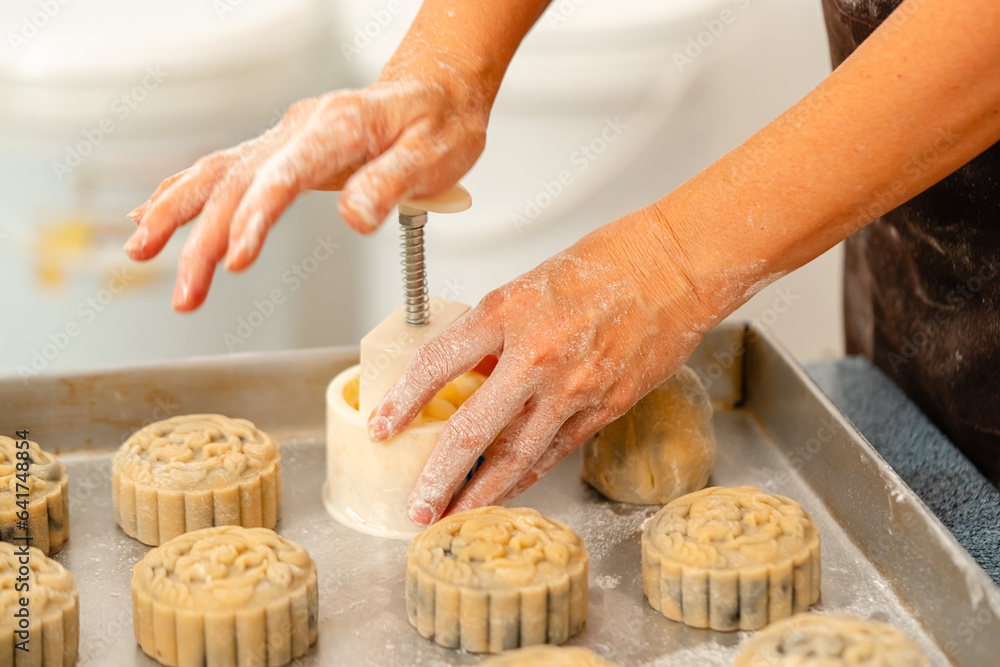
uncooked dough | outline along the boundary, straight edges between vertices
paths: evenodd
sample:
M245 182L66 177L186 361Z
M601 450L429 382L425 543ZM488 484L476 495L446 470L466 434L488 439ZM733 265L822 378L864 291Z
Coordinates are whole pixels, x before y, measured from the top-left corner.
M607 661L586 649L578 647L560 647L548 645L539 645L505 652L481 662L478 667L619 667L614 663Z
M268 529L221 526L185 533L152 550L134 567L131 585L135 638L147 655L170 667L280 667L305 654L318 637L318 593L316 564L305 549Z
M7 667L68 667L76 661L79 641L79 605L78 590L72 574L37 548L22 549L19 545L0 543L0 665ZM25 613L28 620L28 628L21 628L19 622ZM23 651L15 645L26 640ZM22 599L29 603L26 608L21 606Z
M689 367L683 366L669 379L644 397L626 413L606 426L583 446L582 478L607 497L617 501L641 504L665 504L687 493L703 488L707 482L715 460L716 444L712 421L713 411L710 399L697 374Z
M586 621L588 592L588 552L583 542L568 526L546 518L533 509L491 506L462 512L444 518L415 538L407 550L406 595L408 618L421 634L444 646L475 652L493 652L542 643L560 644L581 631Z
M929 661L916 644L893 626L877 621L867 621L846 615L824 615L809 613L796 615L773 624L747 641L734 662L734 667L928 667Z
M810 516L794 500L747 486L730 488L712 487L686 495L666 505L647 522L642 533L643 588L651 606L669 618L694 627L721 630L754 630L792 614L805 611L818 600L820 593L820 535Z
M43 451L36 442L0 436L0 541L15 543L15 537L27 535L31 538L30 544L46 554L52 554L59 551L69 536L68 481L65 465L50 453ZM27 533L18 525L19 515L27 511ZM26 452L19 460L18 452ZM18 462L22 469L18 471Z
M148 545L159 545L185 532L218 525L273 528L281 514L280 450L272 438L248 421L215 414L196 414L179 416L151 424L133 434L120 448L113 459L112 486L116 521L127 534Z
M434 422L447 421L486 380L487 376L475 371L468 371L448 382L431 400L409 426L411 428ZM360 376L351 380L345 385L343 391L345 400L355 411L359 409Z

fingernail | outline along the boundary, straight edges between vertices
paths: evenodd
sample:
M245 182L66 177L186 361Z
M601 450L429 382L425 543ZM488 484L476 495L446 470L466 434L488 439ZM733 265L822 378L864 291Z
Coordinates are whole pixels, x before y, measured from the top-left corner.
M126 217L135 220L140 217L145 210L149 204L149 200L148 200L128 213Z
M250 216L245 226L242 234L226 255L225 265L228 270L233 270L237 265L245 262L246 258L253 254L259 244L263 241L266 231L266 226L263 214L256 210Z
M172 306L175 308L185 305L188 300L190 290L186 283L179 283L175 288L172 299Z
M412 522L424 526L430 525L435 519L434 513L430 505L423 501L416 501L412 506L409 512L409 516Z
M368 430L369 438L374 441L382 441L388 438L389 434L389 420L385 417L380 416L372 419L368 422Z
M237 261L243 259L248 253L248 245L247 239L243 238L236 243L234 247L230 248L226 255L225 263L226 269L232 271L237 264Z
M520 495L533 485L538 479L538 477L531 473L531 478L527 478L523 479L506 495L505 500L510 500Z
M147 228L143 227L139 227L127 241L123 248L126 253L132 254L143 249L148 239L149 234Z
M259 211L254 211L251 215L248 221L244 232L254 238L258 238L263 236L265 232L265 221L263 213Z
M365 226L371 229L376 227L379 221L375 219L374 205L372 201L366 197L349 196L346 205L349 209L353 210L362 220Z

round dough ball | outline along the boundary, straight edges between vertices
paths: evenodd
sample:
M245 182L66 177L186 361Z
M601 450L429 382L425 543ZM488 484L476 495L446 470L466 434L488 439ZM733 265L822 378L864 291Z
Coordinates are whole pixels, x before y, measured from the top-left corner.
M708 394L697 375L690 367L683 366L669 379L644 397L626 413L605 427L583 446L583 480L612 500L640 504L665 504L683 495L701 489L706 485L715 460L716 445L712 419L713 411Z
M920 649L903 633L891 625L876 621L866 621L849 615L825 615L806 613L787 618L770 626L747 641L734 661L734 667L926 667L929 663Z

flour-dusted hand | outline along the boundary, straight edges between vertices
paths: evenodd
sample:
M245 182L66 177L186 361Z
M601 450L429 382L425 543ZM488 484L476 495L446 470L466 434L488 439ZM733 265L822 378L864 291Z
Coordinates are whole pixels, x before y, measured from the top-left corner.
M693 286L667 253L655 227L637 213L595 232L576 245L487 296L473 310L417 352L401 378L374 412L368 428L374 439L388 438L403 430L445 382L470 369L489 354L500 357L496 367L483 386L452 416L410 498L410 518L418 524L429 524L444 514L490 504L522 491L602 426L625 412L633 403L671 374L698 344L711 319ZM452 495L483 453L485 462L449 507Z
M383 70L378 83L363 89L338 91L294 103L276 127L256 138L202 158L194 166L163 181L148 201L129 214L140 226L124 247L133 260L147 260L157 255L177 228L199 216L182 252L173 300L174 309L188 311L199 307L207 295L217 263L224 259L228 270L245 270L258 256L269 229L298 195L307 190L343 190L338 209L346 222L360 233L374 232L396 204L407 198L427 198L441 193L464 176L483 150L489 113L507 67L520 42L549 0L498 0L492 3L458 3L453 0L425 0L405 39Z
M204 157L192 167L164 181L147 201L132 214L140 226L125 247L132 259L147 260L159 253L176 229L201 214L182 252L173 303L178 310L193 310L205 300L217 263L225 258L226 268L237 271L247 268L257 257L269 230L297 196L307 190L343 190L338 209L346 222L360 233L372 233L400 199L434 195L456 182L472 165L484 147L488 106L453 94L446 85L412 82L382 82L361 90L340 91L294 103L279 124L255 139Z

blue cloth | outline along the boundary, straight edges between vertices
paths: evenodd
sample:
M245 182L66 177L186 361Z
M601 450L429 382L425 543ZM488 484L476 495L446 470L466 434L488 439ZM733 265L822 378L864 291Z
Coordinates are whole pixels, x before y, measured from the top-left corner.
M806 364L805 369L819 386L864 435L886 461L934 513L994 581L1000 586L1000 493L975 467L882 372L863 357L848 357L840 360Z

